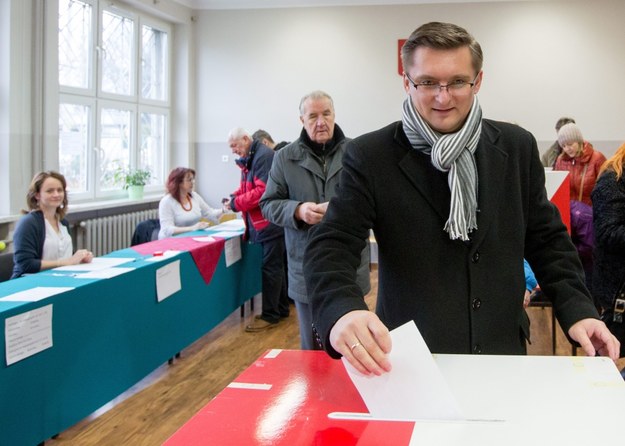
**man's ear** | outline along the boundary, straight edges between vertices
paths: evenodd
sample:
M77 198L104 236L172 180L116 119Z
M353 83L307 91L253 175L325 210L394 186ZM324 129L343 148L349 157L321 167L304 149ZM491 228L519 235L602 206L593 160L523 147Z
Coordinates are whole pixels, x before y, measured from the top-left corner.
M479 92L481 85L483 77L483 71L480 71L475 81L475 85L473 87L474 94L476 94Z
M402 76L403 76L403 87L407 94L409 94L409 92L411 85L409 81L405 72L404 72Z

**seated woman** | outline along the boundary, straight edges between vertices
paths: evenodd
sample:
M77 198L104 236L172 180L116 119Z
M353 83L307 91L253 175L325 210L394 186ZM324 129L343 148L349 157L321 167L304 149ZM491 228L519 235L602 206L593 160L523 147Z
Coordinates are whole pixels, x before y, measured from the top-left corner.
M91 262L93 256L90 251L83 249L77 251L72 256L73 246L71 237L68 231L69 225L65 217L68 203L66 189L66 180L62 174L51 171L36 173L29 187L26 200L29 211L23 211L26 215L18 222L14 235L14 267L11 279L18 277L57 267Z
M223 211L209 207L199 194L193 191L195 179L195 171L189 168L177 167L170 172L166 185L168 194L163 197L159 204L159 211L160 229L158 238L162 239L181 233L203 229L210 225L204 219L208 219L216 223Z

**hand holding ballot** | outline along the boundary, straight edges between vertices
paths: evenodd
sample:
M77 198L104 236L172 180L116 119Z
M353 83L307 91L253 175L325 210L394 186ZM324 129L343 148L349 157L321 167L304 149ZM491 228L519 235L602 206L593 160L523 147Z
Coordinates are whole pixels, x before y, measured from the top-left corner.
M392 343L389 331L374 312L363 310L348 312L337 321L331 331L329 336L332 347L344 357L355 369L364 374L380 375L391 370L391 365L387 355L391 352Z

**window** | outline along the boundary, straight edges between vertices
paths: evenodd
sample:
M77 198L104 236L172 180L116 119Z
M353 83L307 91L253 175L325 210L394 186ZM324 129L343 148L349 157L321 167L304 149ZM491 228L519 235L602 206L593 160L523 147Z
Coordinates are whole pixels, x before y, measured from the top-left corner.
M170 108L169 94L170 26L117 3L94 0L59 0L58 26L59 138L58 158L60 171L66 176L72 199L112 198L122 196L121 185L114 183L113 174L117 169L146 168L152 172L151 185L154 190L161 185L168 169L167 155Z

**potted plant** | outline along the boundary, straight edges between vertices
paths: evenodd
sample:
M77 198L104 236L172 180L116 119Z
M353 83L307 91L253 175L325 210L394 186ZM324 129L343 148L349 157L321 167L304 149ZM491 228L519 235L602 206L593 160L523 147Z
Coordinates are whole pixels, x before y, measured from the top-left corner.
M143 199L143 191L144 187L149 181L151 177L151 171L148 169L135 168L137 169L128 169L118 168L113 175L115 183L121 184L124 189L128 190L129 198L132 200L139 200Z

